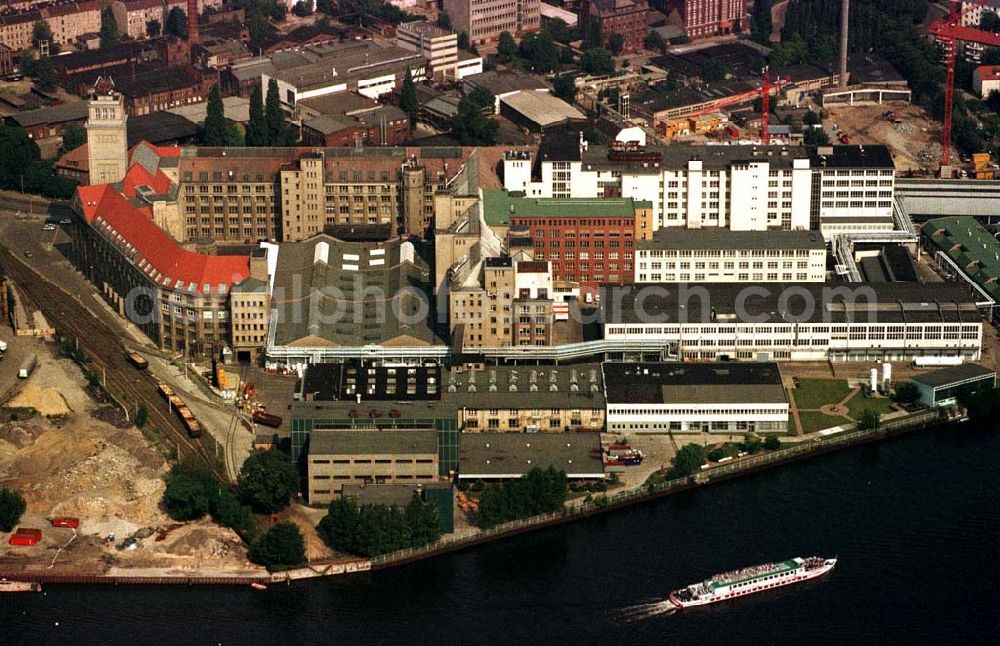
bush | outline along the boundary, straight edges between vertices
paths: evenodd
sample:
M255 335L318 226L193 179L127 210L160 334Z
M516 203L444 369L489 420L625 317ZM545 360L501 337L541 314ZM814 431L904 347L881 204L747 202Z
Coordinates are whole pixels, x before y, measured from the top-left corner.
M880 425L880 415L875 411L871 409L865 409L862 413L857 425L858 430L876 430Z
M305 562L306 558L303 538L298 526L290 522L279 522L272 526L256 541L252 545L248 553L250 560L271 569L297 566Z
M535 467L520 479L506 482L500 486L488 486L484 491L479 502L478 525L483 528L489 528L502 523L543 513L557 511L563 508L567 494L567 482L565 473L550 467L546 470Z
M172 473L168 477L167 486L162 499L163 505L171 518L178 521L196 520L202 518L210 511L212 504L211 490L212 486L205 478L183 472L177 473Z
M243 537L249 539L255 534L257 524L255 516L249 506L242 504L236 494L225 487L214 500L211 506L211 511L214 521L220 525L231 528Z
M676 478L685 477L700 470L700 467L706 462L706 452L704 447L698 444L690 443L681 448L671 461L672 466L669 473L669 478Z
M906 382L896 387L893 400L901 404L912 404L920 399L920 392L918 387L911 382Z
M769 435L764 441L763 445L765 449L773 451L781 448L781 442L778 437L773 435Z
M327 515L318 524L317 531L326 544L334 550L371 557L410 547L420 547L437 541L441 534L441 522L437 505L425 502L415 495L403 511L396 506L379 505L359 508L353 499L339 499L330 504Z
M26 509L26 504L22 495L18 491L5 488L0 488L0 531L7 532L11 532L15 528Z
M707 453L707 459L711 461L716 462L725 456L725 452L722 448L717 448Z
M148 409L145 404L139 404L136 414L135 418L135 422L136 426L140 428L144 427L148 419Z
M283 510L299 491L299 474L294 464L283 454L274 450L253 453L243 464L238 479L238 487L241 497L256 511L263 513L273 513Z

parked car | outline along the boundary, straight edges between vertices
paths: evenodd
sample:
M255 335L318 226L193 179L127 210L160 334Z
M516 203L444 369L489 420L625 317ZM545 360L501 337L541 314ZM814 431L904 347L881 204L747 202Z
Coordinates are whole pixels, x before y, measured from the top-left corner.
M53 231L56 229L56 225L52 223L45 223L43 226L43 230L46 231Z

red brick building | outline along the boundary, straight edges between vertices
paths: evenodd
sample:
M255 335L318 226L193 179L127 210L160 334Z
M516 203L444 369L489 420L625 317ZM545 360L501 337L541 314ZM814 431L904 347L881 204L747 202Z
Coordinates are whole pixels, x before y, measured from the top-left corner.
M668 15L676 9L682 18L686 34L692 40L714 36L741 33L748 29L747 0L653 0L653 6Z
M334 147L354 146L360 141L362 145L373 146L392 146L404 144L410 139L409 119L407 114L395 106L384 106L374 110L354 115L323 115L302 123L302 145Z
M536 260L550 260L554 280L580 283L581 295L598 293L600 285L607 283L633 283L633 276L635 215L627 215L543 217L527 215L512 215L510 219L511 229L526 227L533 242L533 254Z
M580 27L586 35L599 26L602 41L607 43L610 34L620 34L624 39L624 51L632 52L643 48L643 42L648 32L646 17L648 6L645 0L583 0L580 4L578 12Z

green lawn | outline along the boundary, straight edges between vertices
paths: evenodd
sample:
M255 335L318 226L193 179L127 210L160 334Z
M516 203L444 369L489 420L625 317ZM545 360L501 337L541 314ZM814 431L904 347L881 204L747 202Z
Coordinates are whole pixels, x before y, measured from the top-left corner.
M799 379L797 387L792 390L798 409L816 409L828 404L836 404L843 400L852 390L845 380L829 379Z
M852 423L843 417L827 415L819 412L804 412L800 411L799 415L803 428L803 433L810 433L837 426L841 426Z
M847 403L848 413L854 420L859 420L864 410L871 409L881 415L884 415L895 410L892 406L891 400L887 398L880 398L866 399L861 392Z

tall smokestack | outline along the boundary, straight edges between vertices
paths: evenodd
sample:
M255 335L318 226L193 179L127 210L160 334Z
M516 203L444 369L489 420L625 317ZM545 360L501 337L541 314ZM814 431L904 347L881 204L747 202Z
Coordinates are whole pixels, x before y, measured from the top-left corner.
M188 35L188 42L189 46L193 46L199 43L198 20L198 4L197 0L187 0Z
M847 68L848 52L848 33L849 11L849 0L841 0L840 50L839 73L839 86L844 89L848 83L848 72Z

